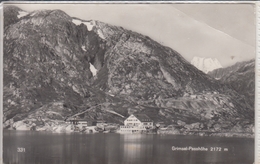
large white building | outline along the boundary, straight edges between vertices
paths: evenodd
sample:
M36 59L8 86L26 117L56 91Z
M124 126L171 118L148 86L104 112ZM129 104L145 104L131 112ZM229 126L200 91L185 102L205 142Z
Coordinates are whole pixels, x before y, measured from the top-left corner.
M120 126L120 128L119 132L122 133L136 133L140 132L145 131L148 129L154 128L153 127L153 122L147 115L143 114L131 114L124 122L124 126Z

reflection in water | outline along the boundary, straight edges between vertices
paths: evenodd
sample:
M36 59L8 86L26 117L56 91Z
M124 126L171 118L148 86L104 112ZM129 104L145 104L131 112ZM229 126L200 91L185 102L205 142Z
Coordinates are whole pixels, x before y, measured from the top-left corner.
M3 144L4 153L3 155L5 164L81 164L165 164L179 164L186 163L190 164L205 163L232 163L236 164L240 163L247 164L252 164L254 157L254 139L232 138L206 137L192 136L153 135L135 134L81 134L77 133L67 134L57 134L42 132L8 131L4 131L4 140ZM224 147L228 148L229 152L213 152L209 151L205 152L179 151L172 151L170 147L175 146L181 147L188 146L199 147L197 146L212 147ZM26 149L26 153L17 153L17 147L22 147Z
M135 163L137 159L138 160L139 160L141 156L141 146L140 141L141 135L133 134L126 135L128 134L120 136L120 143L124 143L123 146L123 163Z

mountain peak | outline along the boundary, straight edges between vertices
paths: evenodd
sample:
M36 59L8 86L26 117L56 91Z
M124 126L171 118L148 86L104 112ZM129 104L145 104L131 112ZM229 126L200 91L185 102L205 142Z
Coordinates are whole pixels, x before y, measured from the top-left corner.
M61 10L56 9L58 10L40 10L34 11L30 13L30 17L38 18L39 17L47 18L48 17L56 19L70 19L72 18L63 11Z
M17 11L17 12L22 10L19 8L20 7L10 5L9 6L5 6L4 9L4 11L9 12L7 11L13 12Z
M204 58L195 56L191 61L191 64L198 68L200 70L204 72L205 73L207 73L216 69L221 68L222 68L222 66L218 60L219 59L213 58Z
M18 21L19 20L19 16L21 12L22 12L24 11L19 8L15 6L10 6L12 5L4 7L4 26L7 27L11 24L12 24Z

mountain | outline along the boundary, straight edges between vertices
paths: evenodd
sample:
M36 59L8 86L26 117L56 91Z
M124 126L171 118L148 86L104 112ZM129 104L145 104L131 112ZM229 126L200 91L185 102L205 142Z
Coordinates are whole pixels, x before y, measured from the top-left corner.
M231 88L235 90L240 94L244 96L251 105L252 106L254 106L254 102L255 94L254 95L255 89L255 60L249 60L251 61L239 62L231 66L230 67L217 69L213 71L208 73L208 74L214 78L218 79L223 83L227 85Z
M179 127L182 132L189 130L201 130L206 129L214 131L237 131L237 127L243 131L251 131L254 123L254 109L245 101L244 97L213 78L203 73L184 59L179 53L167 47L161 45L147 36L119 27L94 20L82 20L78 18L71 17L61 10L43 10L31 12L20 17L20 13L27 13L19 8L11 7L21 12L12 12L7 5L4 9L4 19L11 20L4 24L4 127L20 129L32 126L33 122L41 117L47 129L54 129L63 124L63 120L76 114L81 118L92 120L105 120L112 123L122 124L125 118L134 113L143 113L148 115L154 122L163 121L167 124L183 124ZM201 125L193 127L194 123Z
M204 72L205 73L209 73L207 72L212 71L219 68L223 68L222 67L219 61L215 58L214 59L210 58L192 57L194 58L191 60L191 64L198 68L200 70Z

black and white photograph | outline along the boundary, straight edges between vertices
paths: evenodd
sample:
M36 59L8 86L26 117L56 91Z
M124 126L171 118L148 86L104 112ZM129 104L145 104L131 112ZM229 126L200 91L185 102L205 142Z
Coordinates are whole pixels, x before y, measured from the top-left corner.
M32 3L5 2L3 6L3 58L3 89L2 133L3 143L3 164L10 164L253 164L255 156L255 73L256 51L256 7L254 3L138 3Z

